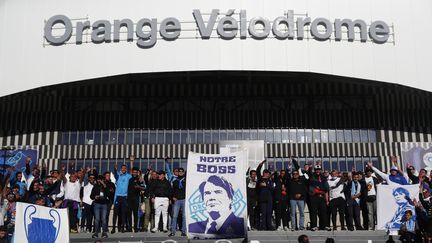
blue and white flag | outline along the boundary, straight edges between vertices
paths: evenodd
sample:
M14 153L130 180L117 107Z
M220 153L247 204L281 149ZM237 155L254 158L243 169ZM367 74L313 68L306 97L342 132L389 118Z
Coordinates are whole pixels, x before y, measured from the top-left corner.
M246 162L246 153L242 151L234 153L220 155L214 154L201 154L189 152L188 159L186 193L186 219L188 238L193 239L230 238L244 238L247 234L247 208L245 171L244 167Z
M395 184L391 185L377 185L377 230L386 230L391 234L395 234L400 228L402 223L406 221L405 212L409 210L412 214L412 219L415 223L416 218L415 207L413 203L414 199L418 201L419 199L419 185L399 185Z
M25 243L58 243L69 242L69 223L67 209L58 209L45 207L32 204L22 203L18 202L16 206L15 236L14 242Z

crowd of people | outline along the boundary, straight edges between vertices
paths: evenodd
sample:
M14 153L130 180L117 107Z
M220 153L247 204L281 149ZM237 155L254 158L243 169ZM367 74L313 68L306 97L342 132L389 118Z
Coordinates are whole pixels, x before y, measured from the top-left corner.
M69 167L62 165L60 169L48 171L45 165L31 167L31 158L27 158L25 170L21 171L9 166L1 175L0 238L12 234L14 229L16 202L24 202L48 207L68 209L70 233L85 232L92 233L93 238L108 237L108 223L111 227L111 233L120 232L164 232L173 237L179 230L182 236L186 236L185 207L186 181L186 171L182 168L171 168L167 161L165 170L156 171L148 167L144 172L139 168L133 167L135 156L130 156L130 165L114 166L113 170L99 174L96 168L76 168L72 162ZM417 172L413 166L408 164L405 172L398 168L395 163L388 174L379 170L370 162L366 162L364 171L341 172L336 170L328 171L324 170L320 161L307 163L301 168L296 159L292 158L283 171L265 169L266 161L261 162L256 169L249 169L246 176L248 223L248 230L312 230L374 230L377 222L377 185L382 183L403 185L418 184L420 189L419 200L409 201L409 209L399 218L395 219L401 232L401 239L406 242L414 242L423 239L432 240L432 207L431 190L432 174L423 169ZM309 223L305 222L306 205L309 212ZM415 221L411 219L415 210L417 216ZM404 195L403 191L393 193Z

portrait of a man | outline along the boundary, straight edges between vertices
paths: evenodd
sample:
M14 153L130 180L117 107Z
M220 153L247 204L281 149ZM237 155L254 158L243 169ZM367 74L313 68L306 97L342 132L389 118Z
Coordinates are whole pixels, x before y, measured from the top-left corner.
M410 210L411 212L415 212L415 208L410 197L410 194L408 190L402 187L397 187L399 188L394 189L392 194L398 207L391 220L386 224L386 228L390 230L399 230L402 223L402 220L404 215L407 210ZM414 220L415 218L415 213L413 216Z
M199 189L206 210L209 217L205 220L192 223L188 225L188 232L193 233L213 235L220 235L226 237L239 237L244 236L245 229L244 226L244 219L236 216L233 211L233 201L234 191L231 184L225 179L222 177L212 175L205 181L200 184Z

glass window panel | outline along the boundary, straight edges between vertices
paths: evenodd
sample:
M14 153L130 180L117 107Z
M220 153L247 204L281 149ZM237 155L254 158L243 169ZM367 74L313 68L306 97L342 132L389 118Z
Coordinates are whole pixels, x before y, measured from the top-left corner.
M306 140L305 135L304 129L298 129L297 132L297 143L305 143Z
M171 130L167 130L166 132L165 130L165 144L173 144L173 132Z
M340 170L338 165L338 161L337 158L333 158L335 157L331 158L331 167L332 171L334 169L339 171Z
M109 144L117 144L117 132L116 130L112 130L111 132L110 130L110 138L109 142L110 140Z
M197 137L196 142L198 144L202 144L204 143L203 132L200 130L199 129L196 133L196 139Z
M180 167L180 162L177 160L172 163L173 164L173 168L180 168L181 166Z
M337 130L336 132L337 138L337 142L342 142L346 141L344 139L344 134L343 130Z
M338 160L340 171L344 171L344 172L348 171L346 162L346 158L342 157L339 157Z
M281 134L282 132L282 143L287 143L291 142L289 140L289 130L287 129L282 129Z
M243 140L243 132L240 130L235 130L235 139L238 140Z
M354 159L352 158L347 158L347 170L350 171L351 171L354 165Z
M102 134L102 138L103 144L106 144L104 145L110 144L109 133L109 131L103 131Z
M346 143L352 142L352 130L344 130L344 136L345 142L348 142Z
M142 130L134 130L133 133L133 144L141 144L141 136Z
M329 130L328 136L329 140L327 140L331 143L333 143L337 142L336 137L336 130Z
M94 132L92 131L86 131L85 134L85 140L84 144L90 145L94 144Z
M251 140L258 140L258 130L253 129L251 130L250 131L250 136Z
M189 143L188 138L189 140L188 131L181 131L181 144L187 144Z
M127 130L126 133L126 139L125 143L128 144L133 144L134 142L134 131L132 130Z
M228 140L235 140L235 131L233 130L228 130L227 132L228 136Z
M281 129L274 129L274 143L282 143L282 133Z
M212 138L212 136L210 135L212 135L210 130L205 130L204 133L204 143L207 144L211 144L213 143Z
M324 129L325 130L321 130L321 140L320 142L324 143L328 143L329 141L329 134L328 130Z
M356 171L364 171L365 167L363 166L363 162L361 157L356 157L355 159L355 163Z
M150 131L148 130L142 130L141 137L141 143L144 144L149 144L150 140Z
M188 140L190 144L196 144L196 130L189 130L188 133L189 137L188 135Z
M149 144L157 144L157 132L153 130L150 130L149 133Z
M321 131L317 129L314 129L313 132L313 142L316 143L320 143L321 141Z
M180 131L173 131L173 144L179 144L181 143L181 139L180 138L181 134Z
M85 131L82 131L78 132L78 144L86 144L86 133Z
M353 130L352 133L352 141L355 142L360 142L360 131L358 130Z
M304 168L304 166L306 163L306 158L298 158L298 160L300 168Z
M78 132L71 132L70 135L70 144L73 145L77 144L78 140Z
M381 164L379 158L377 157L372 157L371 160L374 166L375 167L381 170L382 168L381 169Z
M245 129L247 130L242 130L242 134L244 134L242 136L244 140L250 140L251 139L250 130L249 130Z
M102 132L100 131L95 131L94 134L94 144L98 144L96 145L102 144L102 140L101 135L102 137Z
M266 130L260 129L258 131L258 140L263 140L265 141L266 140L266 136L265 131Z
M276 170L281 171L283 168L283 162L279 160L278 160L275 162Z
M220 134L219 135L220 141L228 140L227 130L220 130Z
M374 130L369 130L369 142L377 142L377 138L376 131Z
M295 129L289 129L289 139L290 143L296 143L297 141L297 130Z
M164 144L165 142L165 131L163 130L158 130L157 135L157 144Z
M366 130L360 130L360 136L361 142L368 142L368 131Z
M321 159L323 160L322 161L323 169L329 171L331 170L330 159L331 158L325 157Z
M305 132L305 142L307 143L311 143L312 141L312 130L310 129L306 129Z
M152 168L152 169L157 171L158 169L157 170L157 165L156 160L152 159L151 158L148 162L150 168Z
M212 143L214 144L218 144L219 142L219 130L212 130Z
M271 129L266 129L266 140L264 140L268 143L273 143L274 141L274 131Z
M62 135L62 144L67 145L69 144L70 134L70 132L63 132Z
M124 130L119 130L118 133L117 144L124 144L125 142L125 135L126 131Z
M99 173L103 174L104 173L108 171L110 171L109 164L107 160L94 160L94 163L100 163L100 169Z

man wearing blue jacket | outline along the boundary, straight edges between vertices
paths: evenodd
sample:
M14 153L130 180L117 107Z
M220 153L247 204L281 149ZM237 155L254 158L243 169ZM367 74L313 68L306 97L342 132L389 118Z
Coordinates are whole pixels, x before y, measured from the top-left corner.
M122 165L120 171L118 171L117 163L115 164L113 173L116 180L116 189L114 199L114 213L118 215L119 219L119 231L123 233L125 232L125 228L127 220L126 220L128 209L127 199L129 182L132 177L130 173L128 173L128 167L124 164ZM131 169L133 166L133 162L135 158L132 154L130 159ZM116 222L113 218L113 231L115 231L115 226Z

